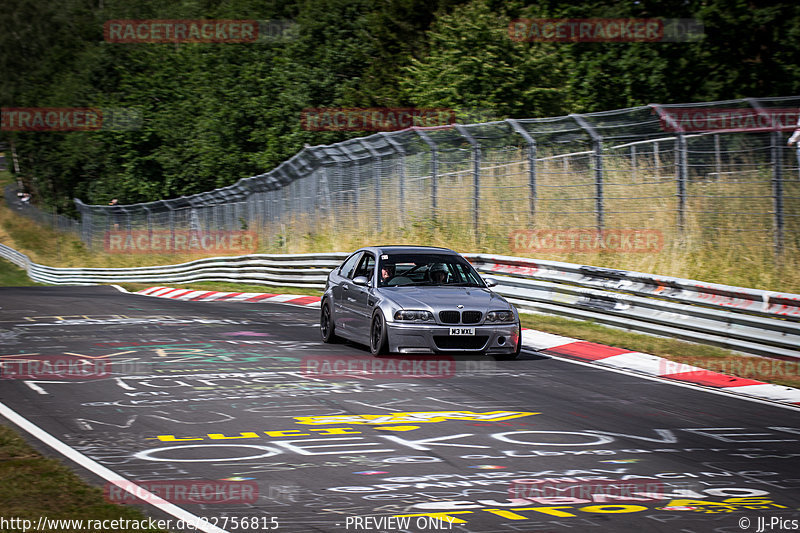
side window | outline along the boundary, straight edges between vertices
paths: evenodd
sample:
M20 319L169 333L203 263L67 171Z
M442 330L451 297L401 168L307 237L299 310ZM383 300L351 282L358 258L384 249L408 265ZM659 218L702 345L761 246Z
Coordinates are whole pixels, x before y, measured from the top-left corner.
M461 278L461 281L464 282L481 286L484 284L467 266L462 264L458 264L457 267L458 272Z
M344 263L340 269L340 275L344 277L352 279L354 276L354 272L355 266L362 255L363 254L359 252L354 254L347 259Z
M370 281L372 280L375 263L375 259L373 255L369 253L365 253L356 271L355 277L359 276L363 276L367 277Z
M465 265L457 264L456 267L458 282L462 283L470 281L469 273L464 266Z

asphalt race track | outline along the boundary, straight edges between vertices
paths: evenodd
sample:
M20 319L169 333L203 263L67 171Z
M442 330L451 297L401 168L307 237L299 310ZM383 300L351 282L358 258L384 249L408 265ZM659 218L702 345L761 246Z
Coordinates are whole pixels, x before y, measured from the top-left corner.
M0 288L0 402L45 432L122 479L139 484L129 488L146 499L145 488L220 529L295 532L319 531L590 532L621 531L717 532L800 530L800 414L796 408L749 400L527 353L515 362L471 357L372 358L366 349L352 344L323 345L318 337L318 309L276 304L182 302L121 293L111 287ZM106 488L109 500L131 502L134 496L73 463L90 481ZM29 441L56 457L63 454L31 437ZM162 517L169 509L160 504L146 508Z

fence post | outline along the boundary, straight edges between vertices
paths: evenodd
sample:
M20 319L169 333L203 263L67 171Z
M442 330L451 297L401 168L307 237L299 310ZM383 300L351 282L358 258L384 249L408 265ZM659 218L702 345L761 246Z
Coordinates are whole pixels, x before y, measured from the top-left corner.
M778 129L770 134L771 146L772 184L774 215L774 252L778 259L782 257L784 242L783 187L782 156L783 158L781 133ZM757 111L759 115L766 118L768 123L771 122L771 118L757 99L753 98L745 98L746 102Z
M78 198L74 198L73 201L80 215L80 236L82 241L91 252L92 248L92 241L91 236L92 230L91 226L92 222L91 208L85 204Z
M284 220L285 211L284 198L286 191L285 183L283 182L282 171L280 173L276 172L276 178L278 181L272 197L273 207L273 212L276 224L281 224Z
M782 167L783 147L781 131L775 131L771 133L772 143L772 165L773 169L772 184L774 211L774 249L777 256L782 256L784 248L784 220L783 197L783 176Z
M324 199L326 208L325 213L330 220L332 214L335 221L335 205L332 199L329 177L328 176L330 164L327 161L322 164L321 168L322 172L319 187L319 193Z
M146 223L148 235L148 239L152 240L152 217L151 210L146 204L142 204L142 208L145 210L146 216Z
M318 208L321 188L321 176L324 176L324 172L323 165L320 164L319 167L315 168L309 175L309 179L311 179L310 206L313 213L313 229L315 232L320 225L320 215L322 215L322 210Z
M715 156L715 162L717 175L717 179L721 179L722 167L721 154L720 141L719 134L714 134Z
M269 224L269 235L271 238L271 233L273 229L274 214L274 196L275 188L271 187L265 191L263 200L264 204L264 214L265 216L263 226L265 231Z
M236 218L236 226L233 228L235 232L249 228L249 209L248 211L249 204L248 200L250 195L246 195L244 198L240 199L235 205L237 209L235 214Z
M432 159L431 163L432 169L432 219L435 223L437 216L437 185L438 167L437 144L424 132L420 130L414 130L431 149Z
M686 193L688 177L688 151L686 139L684 133L678 133L676 143L676 158L678 209L678 225L679 231L683 232L685 229Z
M294 180L298 183L298 192L300 199L299 209L302 216L310 212L315 220L316 212L313 200L312 189L312 178L313 174L305 173L295 163L294 158L288 161L295 176Z
M686 141L684 134L684 129L682 125L676 121L674 117L665 112L660 104L649 104L649 107L655 110L661 121L669 126L673 131L677 132L675 161L676 159L676 173L678 204L678 227L681 232L685 229L685 224L686 182L688 178L688 157ZM658 143L655 143L655 157L658 162Z
M655 141L653 144L653 149L654 165L656 173L657 180L661 175L659 174L661 165L660 163L659 146L659 142Z
M270 230L267 243L268 248L274 243L271 240L274 229L274 223L276 220L276 215L275 198L280 185L278 179L271 172L265 176L266 184L266 188L265 195L263 199L264 204L265 218L264 227L265 229L268 223Z
M576 114L569 114L578 124L582 128L587 132L592 140L594 154L593 159L594 163L596 198L595 206L596 216L596 223L598 231L602 232L604 228L604 205L603 182L604 174L603 163L602 138L596 131L592 125L587 122L583 116Z
M249 227L251 231L255 231L260 237L264 222L264 215L261 202L263 197L263 185L260 181L256 181L254 190L247 199L250 204L249 210L250 218Z
M456 124L454 128L469 142L473 149L473 192L474 196L473 200L473 225L476 241L480 240L479 224L480 194L480 175L481 153L480 143L475 139L463 125Z
M250 194L248 197L248 211L250 218L248 224L248 228L258 234L260 234L264 218L261 201L263 196L263 184L259 179L253 180L253 186Z
M350 163L354 170L351 174L352 176L353 194L356 210L360 209L360 195L361 171L360 160L352 154L350 150L343 144L339 144L338 148L342 154L343 153Z
M536 166L537 156L537 145L535 140L515 119L506 119L516 132L522 136L526 143L528 148L527 153L529 178L528 182L529 188L529 207L531 219L535 224L536 205L537 197L537 170Z
M377 150L364 140L360 138L359 142L370 154L372 158L372 167L373 179L375 187L375 193L376 203L375 208L377 227L377 232L381 234L382 228L382 219L381 196L382 196L381 179L382 160L380 155Z
M353 229L358 226L358 215L360 208L360 160L353 155L344 144L340 143L336 145L340 153L346 157L350 165L354 170L350 172L351 177L353 205L351 210L344 209L350 214L350 218L354 221L356 225ZM345 185L345 178L346 174L344 165L339 160L339 164L341 183L343 188L342 192L346 192Z
M12 157L12 161L14 169L15 174L18 176L20 172L19 160L18 157L14 141L12 139L9 144L11 149Z
M400 155L399 182L399 207L400 227L404 227L405 220L404 216L405 210L405 179L406 151L402 144L392 138L392 134L389 132L381 132L380 134L395 150Z
M349 197L346 187L345 176L345 166L343 161L339 159L336 160L336 165L338 177L339 201L341 207L340 212L348 213L352 213L352 209L348 209L347 201Z
M93 211L90 207L82 211L82 219L86 219L83 221L82 228L84 231L84 242L87 244L90 251L93 249Z

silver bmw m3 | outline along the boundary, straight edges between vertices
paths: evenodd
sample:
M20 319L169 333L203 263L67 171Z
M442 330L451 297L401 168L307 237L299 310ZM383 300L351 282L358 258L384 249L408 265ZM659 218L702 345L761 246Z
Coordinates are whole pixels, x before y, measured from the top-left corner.
M488 289L495 283L484 281L467 260L455 251L443 248L403 246L379 246L360 248L329 274L321 304L320 330L324 342L334 342L340 337L369 346L375 356L387 353L446 353L457 352L493 354L503 358L516 358L521 348L520 325L517 310L503 298Z

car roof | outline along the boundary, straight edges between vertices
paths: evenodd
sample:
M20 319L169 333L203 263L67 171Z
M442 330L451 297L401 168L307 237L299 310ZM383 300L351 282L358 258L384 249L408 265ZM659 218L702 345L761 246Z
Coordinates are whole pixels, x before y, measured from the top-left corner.
M363 247L358 251L370 251L377 254L387 254L391 255L400 254L436 254L461 255L453 250L445 248L439 247L400 245L382 245L380 246L375 246Z

